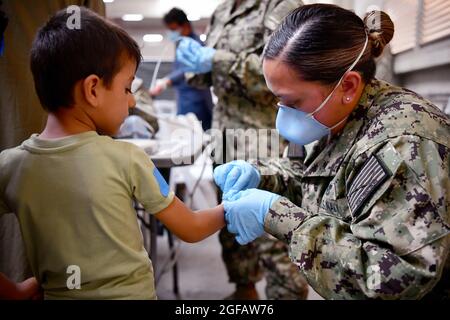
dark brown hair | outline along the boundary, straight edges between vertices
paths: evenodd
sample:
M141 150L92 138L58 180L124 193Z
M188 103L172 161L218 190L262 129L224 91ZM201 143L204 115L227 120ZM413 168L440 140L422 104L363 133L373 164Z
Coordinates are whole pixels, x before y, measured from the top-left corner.
M375 58L381 55L385 46L390 42L394 33L394 25L386 13L379 11L374 11L367 14L364 21L353 12L334 5L324 4L312 4L297 8L288 15L271 37L264 50L264 59L271 59L279 58L294 69L300 78L307 81L317 81L327 85L336 83L356 59L363 49L367 34L369 38L369 43L363 55L353 70L360 72L365 82L369 82L374 77L376 70Z
M56 13L38 32L34 40L31 51L30 64L37 94L44 109L50 112L54 112L62 107L70 107L73 103L73 88L76 82L94 74L101 78L106 86L110 86L114 77L120 70L126 58L134 60L137 68L141 60L141 53L138 45L124 30L84 7L80 7L80 29L69 28L67 22L71 15L64 9Z
M185 12L182 10L178 8L172 8L169 12L164 15L163 20L166 25L173 23L175 23L178 25L190 24L190 23Z

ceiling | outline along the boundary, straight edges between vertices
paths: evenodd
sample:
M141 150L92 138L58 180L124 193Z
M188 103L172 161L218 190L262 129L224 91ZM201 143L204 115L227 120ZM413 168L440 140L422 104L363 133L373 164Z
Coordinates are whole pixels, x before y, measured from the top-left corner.
M106 16L117 24L124 28L138 43L141 47L142 53L146 60L156 60L162 57L165 60L172 60L174 55L174 49L173 44L164 37L163 41L156 43L144 43L143 38L144 34L160 34L165 35L166 31L162 19L167 12L174 7L178 7L184 11L192 21L194 31L198 34L205 33L211 16L217 5L224 0L115 0L111 3L105 3L106 9ZM122 16L126 14L142 14L144 18L142 21L123 21Z
M115 0L111 3L106 3L106 13L109 18L119 18L126 14L142 14L146 18L156 18L161 19L165 13L174 7L177 7L185 11L188 17L202 18L210 18L217 5L223 0Z

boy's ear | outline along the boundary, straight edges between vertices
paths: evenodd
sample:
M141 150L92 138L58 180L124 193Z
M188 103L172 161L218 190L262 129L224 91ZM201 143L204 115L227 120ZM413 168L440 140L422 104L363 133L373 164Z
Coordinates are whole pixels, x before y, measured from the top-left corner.
M99 106L100 102L99 100L100 96L101 84L101 79L96 75L92 74L87 77L83 80L82 85L84 96L87 102L91 105L95 107Z

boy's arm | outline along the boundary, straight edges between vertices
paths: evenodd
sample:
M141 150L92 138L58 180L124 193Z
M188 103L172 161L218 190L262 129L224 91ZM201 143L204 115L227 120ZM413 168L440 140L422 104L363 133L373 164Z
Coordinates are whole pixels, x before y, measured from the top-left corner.
M202 210L194 212L185 205L181 200L174 196L174 199L168 207L155 214L155 217L159 220L172 232L179 238L184 241L192 243L200 241L211 235L225 226L224 211L222 204L211 209Z
M209 236L219 230L225 225L224 212L223 206L219 206L211 209L194 212L187 207L183 202L178 199L170 189L164 178L145 152L130 144L123 142L121 146L130 148L130 190L133 197L136 201L143 205L146 211L152 214L164 224L178 237L187 242L197 242Z
M16 283L7 278L4 274L0 273L0 300L8 299L9 300L26 300L40 298L40 288L36 278L30 278L20 283Z

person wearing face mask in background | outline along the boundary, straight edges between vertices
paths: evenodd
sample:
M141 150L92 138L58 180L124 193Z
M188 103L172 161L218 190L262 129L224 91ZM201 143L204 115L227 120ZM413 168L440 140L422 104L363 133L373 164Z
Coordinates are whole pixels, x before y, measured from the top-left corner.
M212 112L213 105L211 93L209 89L198 89L187 84L185 80L185 71L183 66L176 58L173 65L173 71L167 76L156 81L156 86L150 89L150 95L155 97L159 95L170 86L175 87L177 94L177 114L183 115L191 112L195 114L199 121L201 121L203 130L207 130L211 128ZM173 8L165 15L163 19L166 26L169 30L167 34L168 38L175 43L183 37L189 37L201 45L203 44L198 35L194 32L191 24L186 15L181 9Z
M235 234L238 242L244 245L267 232L288 244L291 258L312 287L325 299L450 299L450 194L449 170L450 164L450 120L442 111L412 91L375 79L375 62L394 35L394 25L386 13L378 11L369 12L363 21L352 12L333 5L316 4L302 7L292 12L272 36L265 49L263 68L268 87L280 98L276 127L282 136L305 147L306 155L301 163L293 163L286 159L259 161L252 163L229 163L216 168L214 175L220 187L226 185L234 191L224 203L229 231ZM259 170L270 166L279 174L259 177Z

